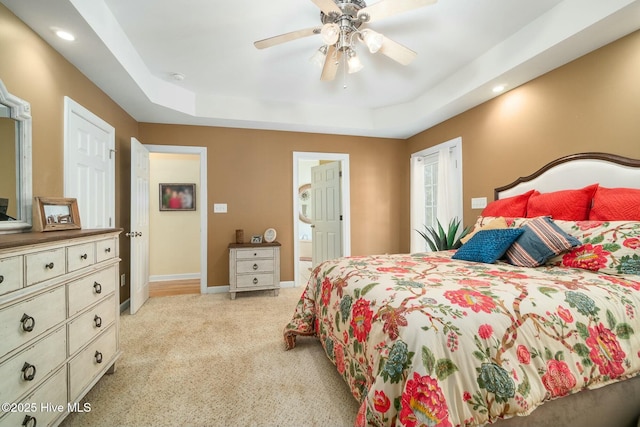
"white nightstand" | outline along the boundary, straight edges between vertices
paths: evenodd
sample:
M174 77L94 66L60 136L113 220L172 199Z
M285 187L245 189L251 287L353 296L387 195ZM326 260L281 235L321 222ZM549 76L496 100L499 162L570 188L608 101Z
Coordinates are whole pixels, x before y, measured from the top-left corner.
M280 282L280 243L276 242L271 243L251 244L247 243L243 244L229 244L229 275L231 299L235 299L237 292L261 290L274 290L275 297L279 294Z

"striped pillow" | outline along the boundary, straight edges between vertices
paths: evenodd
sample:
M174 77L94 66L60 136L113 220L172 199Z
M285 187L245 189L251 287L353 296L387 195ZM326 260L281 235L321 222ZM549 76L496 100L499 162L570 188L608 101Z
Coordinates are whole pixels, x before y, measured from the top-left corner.
M561 230L553 221L550 217L538 217L527 222L522 228L524 232L511 246L505 253L506 260L513 265L527 267L536 267L543 264L552 257L568 251L573 247L581 244L579 240Z

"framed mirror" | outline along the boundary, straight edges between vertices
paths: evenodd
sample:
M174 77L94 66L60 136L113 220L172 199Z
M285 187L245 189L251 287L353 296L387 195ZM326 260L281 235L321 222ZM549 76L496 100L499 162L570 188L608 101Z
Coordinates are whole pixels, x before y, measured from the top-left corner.
M32 149L30 104L23 100L9 93L0 79L0 234L28 231L32 226L32 180L31 157Z
M312 223L311 216L311 184L305 184L300 186L298 191L300 211L299 214L299 219L305 223L310 224Z

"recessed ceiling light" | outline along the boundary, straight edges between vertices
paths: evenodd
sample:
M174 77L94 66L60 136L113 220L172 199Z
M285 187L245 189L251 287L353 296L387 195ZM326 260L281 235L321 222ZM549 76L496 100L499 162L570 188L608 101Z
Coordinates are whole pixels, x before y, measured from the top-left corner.
M56 30L55 33L58 37L64 40L69 41L73 41L75 40L75 36L72 34L66 31L62 30Z
M504 91L505 89L505 85L497 85L492 89L494 93L500 93Z

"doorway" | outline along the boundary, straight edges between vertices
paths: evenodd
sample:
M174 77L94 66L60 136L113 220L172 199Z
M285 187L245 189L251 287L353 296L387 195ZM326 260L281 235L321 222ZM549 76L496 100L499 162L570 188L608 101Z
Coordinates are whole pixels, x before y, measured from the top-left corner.
M342 257L351 255L350 234L350 182L349 155L340 153L293 152L293 212L294 234L294 286L304 286L310 275L312 264L311 260L313 243L311 207L308 203L308 198L302 196L310 188L311 180L311 168L317 166L322 163L339 162L342 176L340 186L342 224L341 237Z
M195 163L199 170L199 175L192 180L197 182L194 195L196 212L187 211L181 212L160 212L168 216L173 215L179 219L183 216L195 213L194 220L196 224L196 233L193 238L195 245L193 252L197 252L194 264L198 266L199 271L178 274L164 273L154 277L153 270L150 278L156 283L163 280L170 281L175 284L181 282L187 285L195 280L199 283L199 293L203 294L208 292L207 279L207 192L207 147L177 146L143 145L150 152L151 170L155 162L171 163L173 158L176 164L186 161L191 164ZM151 185L150 192L151 202L159 203L159 187ZM150 232L151 236L160 234L162 230L152 229L158 226L155 222L151 221L152 228ZM191 184L177 178L179 182L167 177L169 184ZM155 253L151 251L151 256Z

